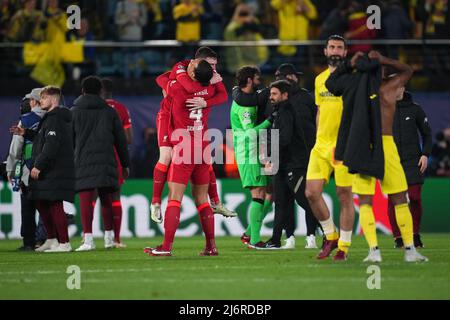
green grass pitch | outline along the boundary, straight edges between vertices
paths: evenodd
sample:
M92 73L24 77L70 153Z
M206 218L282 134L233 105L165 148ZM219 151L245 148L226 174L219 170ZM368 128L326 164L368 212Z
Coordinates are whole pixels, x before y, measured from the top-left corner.
M260 299L435 299L450 299L450 234L423 234L422 238L426 246L421 252L431 260L427 263L406 264L403 260L403 251L393 248L392 237L379 235L383 261L380 265L381 289L368 289L367 282L370 275L367 271L369 264L361 262L367 253L367 246L363 237L355 236L348 261L335 263L330 259L321 262L315 259L318 250L304 250L304 237L297 236L297 246L296 250L260 251L248 250L236 237L225 237L217 239L220 256L214 257L199 257L198 253L203 247L203 237L175 238L174 257L150 257L143 253L143 246L160 244L162 238L142 239L124 239L129 248L108 250L103 249L103 239L96 239L97 250L92 252L50 253L18 252L14 250L21 244L18 240L0 240L0 299L178 299L241 299L245 300ZM81 270L81 290L68 290L67 280L70 275L66 272L69 265L78 265ZM81 239L75 238L71 240L73 249L79 245Z

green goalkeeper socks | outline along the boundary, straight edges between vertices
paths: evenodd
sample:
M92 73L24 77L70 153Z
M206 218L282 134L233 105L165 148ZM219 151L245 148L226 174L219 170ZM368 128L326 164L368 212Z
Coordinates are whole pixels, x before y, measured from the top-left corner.
M268 200L266 200L265 199L262 213L261 224L267 214L272 208L272 202ZM246 235L251 236L251 223L250 223L247 228L245 232Z

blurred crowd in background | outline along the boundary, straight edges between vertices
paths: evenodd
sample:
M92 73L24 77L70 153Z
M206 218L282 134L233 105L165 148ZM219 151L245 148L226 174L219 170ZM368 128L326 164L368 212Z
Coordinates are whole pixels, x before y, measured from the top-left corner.
M184 44L186 48L144 48L140 47L112 48L85 47L82 63L77 64L78 68L64 66L69 76L77 79L87 74L114 75L138 79L144 74L156 74L165 70L175 62L192 55L199 40L209 40L256 41L264 39L297 40L312 40L325 39L332 34L340 34L351 40L394 39L450 39L450 11L447 0L393 0L381 1L347 0L334 1L328 0L110 0L72 1L68 0L0 0L0 42L55 42L81 40L136 42L148 40L161 40L176 39ZM257 65L265 72L273 72L280 63L290 62L302 67L314 66L320 61L314 61L314 57L321 56L320 47L298 46L287 46L269 47L262 45L255 47L240 46L220 48L222 71L232 74L243 65ZM382 48L389 57L405 59L418 70L423 70L430 74L443 74L450 69L447 46L430 46L408 47L407 51L397 45L390 45ZM68 31L66 24L67 14L65 9L74 3L81 8L81 29ZM381 30L367 29L367 7L374 4L381 8ZM16 65L3 65L4 72L14 75L21 71L18 51L7 52L3 48L2 61L16 59ZM374 48L371 44L353 45L349 49L350 54L359 50L366 52ZM25 50L24 55L31 54Z
M450 39L450 9L448 0L390 0L382 1L344 0L104 0L0 0L0 85L4 90L2 95L21 95L24 89L51 84L61 85L65 94L74 95L79 92L79 79L91 74L114 77L118 95L161 95L154 82L154 77L172 67L177 61L192 57L200 40L253 41L268 39L293 40L322 40L333 34L339 34L350 40L371 40ZM305 73L300 80L304 87L313 91L314 77L325 68L326 62L323 56L323 45L225 46L212 44L213 48L219 53L219 70L228 89L233 85L234 73L243 65L258 65L267 82L281 63L292 63ZM434 45L418 44L408 45L392 44L384 45L367 43L349 46L349 54L359 51L379 50L386 55L410 64L416 72L409 86L414 90L429 91L444 91L450 88L450 55L449 44ZM158 160L156 129L149 127L138 132L140 144L134 148L132 177L148 177L153 171L148 169ZM429 174L450 177L450 128L436 134ZM81 9L80 29L69 30L66 23L69 14L65 11L69 5L78 5ZM371 14L365 13L369 5L377 5L381 10L381 28L371 30L366 26ZM178 40L182 46L142 46L137 43L149 40ZM219 176L235 177L238 170L232 165L215 168ZM112 45L86 46L84 41L110 41ZM120 42L134 43L138 45L116 46Z

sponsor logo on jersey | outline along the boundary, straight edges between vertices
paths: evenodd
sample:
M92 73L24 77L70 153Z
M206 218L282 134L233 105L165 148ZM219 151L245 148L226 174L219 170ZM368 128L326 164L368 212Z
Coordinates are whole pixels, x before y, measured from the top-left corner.
M208 95L208 90L206 89L203 90L199 92L197 92L193 95L196 96L201 96Z
M49 131L48 134L48 136L56 136L56 132L54 131Z

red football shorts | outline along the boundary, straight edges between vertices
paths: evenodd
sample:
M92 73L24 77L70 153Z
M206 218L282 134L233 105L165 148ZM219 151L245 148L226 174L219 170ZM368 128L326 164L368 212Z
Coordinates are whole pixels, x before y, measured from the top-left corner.
M124 182L123 176L121 163L116 150L115 148L114 151L117 165L118 177L118 183L120 187Z
M205 185L210 183L210 174L211 162L210 153L204 153L206 148L199 147L201 152L202 159L196 163L194 159L194 151L195 150L191 149L191 156L186 159L182 159L178 157L183 157L183 151L179 152L178 147L180 147L180 143L174 146L174 152L172 161L169 169L168 176L168 181L171 182L187 185L190 179L194 185Z
M210 174L209 172L210 164L175 164L172 162L169 169L168 178L168 182L178 183L180 184L187 185L190 179L194 185L205 185L209 184L210 180Z
M156 119L157 130L158 144L159 147L173 147L172 143L170 141L170 132L169 128L170 124L170 114L169 114L165 112L158 112Z

